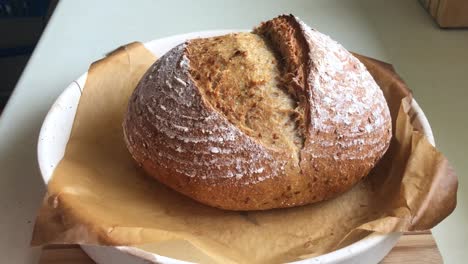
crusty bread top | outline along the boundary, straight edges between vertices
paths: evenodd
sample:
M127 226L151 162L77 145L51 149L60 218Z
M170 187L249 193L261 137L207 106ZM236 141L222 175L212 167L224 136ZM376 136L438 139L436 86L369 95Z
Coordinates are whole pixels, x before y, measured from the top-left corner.
M295 154L293 158L298 160L297 154L302 146L303 139L297 128L297 118L300 113L295 109L297 105L296 101L287 91L287 87L281 82L282 68L274 52L268 45L265 39L256 34L248 33L237 33L218 37L192 40L187 48L191 69L191 74L204 97L212 106L221 113L233 124L247 135L265 146L276 150L287 151Z
M327 156L337 160L362 159L366 156L373 156L386 150L391 134L390 114L382 92L363 64L338 43L327 36L309 27L292 15L284 15L259 25L256 31L269 37L286 48L282 48L284 56L291 59L289 65L296 65L298 60L300 67L305 67L307 82L301 83L298 87L302 86L305 92L310 91L307 100L309 110L307 123L308 131L308 142L303 151L312 152L313 158ZM300 56L305 52L306 58ZM302 72L298 71L299 78Z
M311 149L321 150L312 152L314 157L326 155L336 160L365 159L372 156L374 165L387 149L391 138L391 119L388 107L382 92L371 75L360 61L334 40L300 22L300 26L304 32L309 46L312 71L308 78L308 83L313 86L313 92L309 101L312 110L311 117L311 129L316 133L327 133L328 135L319 140L311 140ZM331 145L335 146L330 152L323 151ZM322 148L317 148L318 144Z

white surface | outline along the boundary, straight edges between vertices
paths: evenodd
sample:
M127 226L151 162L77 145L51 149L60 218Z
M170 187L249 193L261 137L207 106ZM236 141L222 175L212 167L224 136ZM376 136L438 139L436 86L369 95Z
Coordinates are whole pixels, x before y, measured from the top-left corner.
M53 104L46 117L40 131L38 145L38 158L40 170L45 183L51 179L53 171L63 156L66 147L81 94L85 86L87 74L85 73L70 85L66 89ZM338 264L352 263L371 264L380 261L390 250L400 237L399 233L384 235L375 235L336 251L318 257L294 263L309 263ZM173 47L189 39L203 37L208 37L230 33L225 29L218 31L208 31L177 35L148 42L144 44L156 57L160 57ZM137 264L143 261L109 247L83 246L84 250L96 261L101 264ZM414 126L428 136L430 142L434 144L431 128L424 114L414 99L412 103L415 110ZM131 253L146 257L150 261L160 263L183 263L153 254L143 253L139 250L128 247L120 247Z
M120 44L135 40L143 41L185 32L222 28L249 28L280 13L293 13L299 16L308 24L330 35L350 49L392 63L406 81L429 118L439 147L453 163L460 177L459 200L458 206L454 213L434 230L437 242L446 263L464 263L468 256L468 230L465 225L468 221L468 165L464 153L468 144L468 119L465 114L468 82L468 30L439 30L415 0L385 0L257 1L201 1L103 0L99 1L85 0L76 1L62 0L58 6L0 119L0 229L0 263L35 263L39 252L28 247L35 214L43 195L44 189L36 161L36 141L41 123L52 102L70 82L87 69L89 64Z

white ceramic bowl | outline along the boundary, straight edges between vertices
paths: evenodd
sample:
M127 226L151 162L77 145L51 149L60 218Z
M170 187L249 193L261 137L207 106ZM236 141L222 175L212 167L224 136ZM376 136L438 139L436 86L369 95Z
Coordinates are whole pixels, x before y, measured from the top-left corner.
M51 178L54 170L64 154L65 148L68 141L78 104L87 76L86 72L66 88L50 109L44 121L40 132L38 146L38 158L41 174L46 184ZM369 264L378 263L393 247L400 237L401 233L390 233L392 234L380 235L374 234L343 248L330 253L309 259L293 262L297 264L314 263L328 264L349 263ZM188 262L158 255L135 248L122 246L114 247L87 245L82 245L83 250L94 260L100 264L112 264L175 263L180 264ZM175 46L189 39L220 35L239 30L220 30L218 31L208 31L191 33L164 38L144 43L145 47L159 57ZM423 112L414 99L412 103L414 111L413 125L427 136L432 144L435 144L430 126Z

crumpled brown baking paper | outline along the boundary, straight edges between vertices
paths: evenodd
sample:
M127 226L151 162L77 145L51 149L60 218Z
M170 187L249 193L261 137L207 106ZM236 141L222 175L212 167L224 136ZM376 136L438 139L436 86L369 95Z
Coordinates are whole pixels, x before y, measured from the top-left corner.
M156 58L139 43L132 43L119 49L91 65L64 157L56 169L36 222L32 244L37 245L48 243L73 243L109 245L133 245L162 254L199 262L238 263L273 263L297 260L326 253L360 239L374 231L384 233L397 231L422 230L433 227L452 212L456 204L457 179L446 158L431 145L426 137L416 130L411 124L414 120L414 112L411 108L411 95L402 80L395 74L390 65L357 55L370 71L383 90L389 104L393 120L394 136L389 150L370 175L349 191L331 200L311 205L292 208L250 212L225 211L200 204L169 189L146 175L135 165L124 144L121 126L128 98L143 74Z

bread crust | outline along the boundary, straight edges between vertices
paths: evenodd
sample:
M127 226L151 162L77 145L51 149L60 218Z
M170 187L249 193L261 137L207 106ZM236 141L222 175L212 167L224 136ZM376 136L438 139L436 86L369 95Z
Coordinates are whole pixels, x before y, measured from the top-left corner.
M288 34L280 34L284 43L294 43L294 48L302 52L297 61L296 88L292 92L305 109L303 131L304 141L299 153L299 159L292 159L290 150L272 149L246 134L211 105L201 92L190 72L190 62L189 58L190 42L179 45L168 52L151 67L143 77L131 97L123 126L127 146L134 159L147 173L173 189L202 203L219 208L233 210L261 210L296 206L326 200L349 189L372 169L388 148L391 137L391 119L388 107L381 91L363 64L340 45L328 37L310 28L293 15L284 15L261 24L254 32L262 35L276 23L283 23L284 27L277 27L279 32L285 28ZM289 48L285 48L281 53L285 57Z

